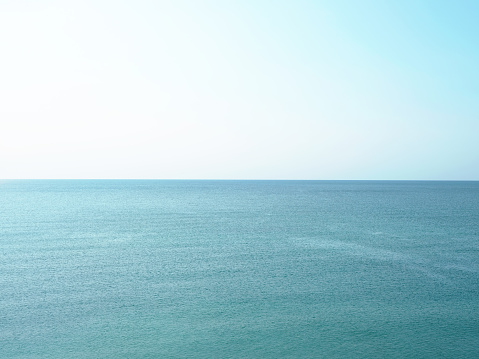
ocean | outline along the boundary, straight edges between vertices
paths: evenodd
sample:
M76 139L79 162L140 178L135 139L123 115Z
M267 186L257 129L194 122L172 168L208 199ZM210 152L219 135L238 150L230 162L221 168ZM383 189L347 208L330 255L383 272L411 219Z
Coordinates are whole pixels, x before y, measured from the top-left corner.
M6 180L0 182L0 358L16 359L53 358L479 358L479 182L407 181L276 181L140 180Z

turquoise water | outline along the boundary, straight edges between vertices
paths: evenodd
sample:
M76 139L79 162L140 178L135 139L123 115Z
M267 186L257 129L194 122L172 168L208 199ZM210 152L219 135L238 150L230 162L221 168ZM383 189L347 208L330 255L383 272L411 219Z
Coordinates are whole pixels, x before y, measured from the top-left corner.
M271 181L53 181L0 181L0 358L479 358L479 182Z

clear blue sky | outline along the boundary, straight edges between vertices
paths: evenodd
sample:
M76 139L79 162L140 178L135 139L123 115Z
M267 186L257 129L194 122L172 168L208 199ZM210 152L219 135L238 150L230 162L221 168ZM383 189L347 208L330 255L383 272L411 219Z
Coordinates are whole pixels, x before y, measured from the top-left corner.
M404 0L400 1L264 1L138 0L52 1L0 0L0 178L166 178L273 179L436 179L479 180L479 1Z

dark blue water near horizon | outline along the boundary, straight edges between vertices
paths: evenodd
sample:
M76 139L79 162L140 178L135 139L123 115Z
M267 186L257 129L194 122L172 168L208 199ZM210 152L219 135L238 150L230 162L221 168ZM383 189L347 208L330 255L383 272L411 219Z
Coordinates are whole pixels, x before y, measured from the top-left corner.
M0 358L375 358L479 358L479 182L415 181L259 181L117 180L0 180Z

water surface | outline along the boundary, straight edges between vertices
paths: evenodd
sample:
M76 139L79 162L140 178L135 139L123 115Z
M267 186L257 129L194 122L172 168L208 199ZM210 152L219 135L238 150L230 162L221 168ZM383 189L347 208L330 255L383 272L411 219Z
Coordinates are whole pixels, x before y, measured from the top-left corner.
M0 358L392 358L479 358L479 182L301 181L53 181L0 181Z

